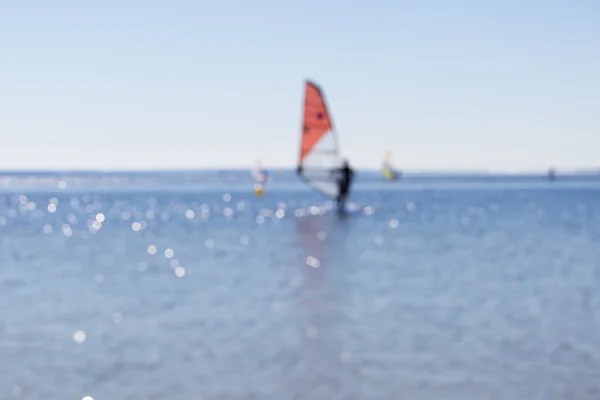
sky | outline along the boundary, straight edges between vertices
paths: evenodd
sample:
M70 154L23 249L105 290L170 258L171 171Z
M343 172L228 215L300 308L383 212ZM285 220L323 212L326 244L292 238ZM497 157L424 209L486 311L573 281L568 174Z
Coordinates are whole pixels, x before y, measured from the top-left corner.
M163 169L230 168L251 166L258 156L264 166L295 166L298 158L304 81L311 78L323 87L338 134L342 153L358 168L378 168L386 150L391 150L396 167L406 170L485 170L510 172L546 170L550 165L560 169L597 168L600 164L600 5L596 0L510 0L496 1L474 0L375 0L367 2L332 0L275 1L133 0L82 1L78 0L0 0L0 169Z

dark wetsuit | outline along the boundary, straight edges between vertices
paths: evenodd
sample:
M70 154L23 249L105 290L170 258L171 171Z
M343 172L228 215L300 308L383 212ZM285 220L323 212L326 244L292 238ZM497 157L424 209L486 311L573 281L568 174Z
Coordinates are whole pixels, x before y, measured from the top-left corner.
M340 177L338 182L339 186L339 194L337 200L338 204L343 204L347 199L350 188L352 183L354 171L347 165L346 165L340 169Z

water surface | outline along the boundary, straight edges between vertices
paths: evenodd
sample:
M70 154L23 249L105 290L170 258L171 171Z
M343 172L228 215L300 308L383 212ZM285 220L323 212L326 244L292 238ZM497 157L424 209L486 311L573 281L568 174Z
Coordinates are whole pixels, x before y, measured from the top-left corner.
M418 179L388 183L372 175L358 181L348 216L337 216L331 205L284 173L268 184L263 198L254 197L247 173L215 173L190 175L124 175L41 176L4 178L0 203L0 398L58 399L264 399L600 399L600 284L600 187L595 179L573 179L552 184L537 178Z

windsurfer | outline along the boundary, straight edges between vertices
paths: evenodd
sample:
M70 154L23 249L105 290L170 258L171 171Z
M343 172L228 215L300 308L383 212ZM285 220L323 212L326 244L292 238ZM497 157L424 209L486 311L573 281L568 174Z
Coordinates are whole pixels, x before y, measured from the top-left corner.
M344 160L343 167L339 170L340 174L340 177L338 181L339 189L339 194L336 200L337 200L338 206L342 205L346 202L350 189L353 180L354 172L350 166L348 160Z

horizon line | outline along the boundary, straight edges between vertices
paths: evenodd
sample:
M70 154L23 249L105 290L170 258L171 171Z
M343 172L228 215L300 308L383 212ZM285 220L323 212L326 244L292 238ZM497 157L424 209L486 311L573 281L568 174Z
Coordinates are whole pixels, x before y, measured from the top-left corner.
M209 167L187 168L171 168L167 167L157 168L82 168L34 168L30 169L22 168L16 168L0 169L0 175L47 174L105 174L146 173L184 173L211 172L232 172L251 171L255 166L218 167L214 166ZM551 169L557 174L579 175L580 174L600 174L600 167L593 168L567 168L563 169L555 168L550 168L543 170L504 170L482 169L462 169L440 168L424 169L426 168L404 169L396 169L404 175L454 175L547 175ZM296 167L284 166L272 166L268 168L263 168L267 171L294 171ZM381 168L365 167L355 167L354 169L358 171L369 172L380 172Z

